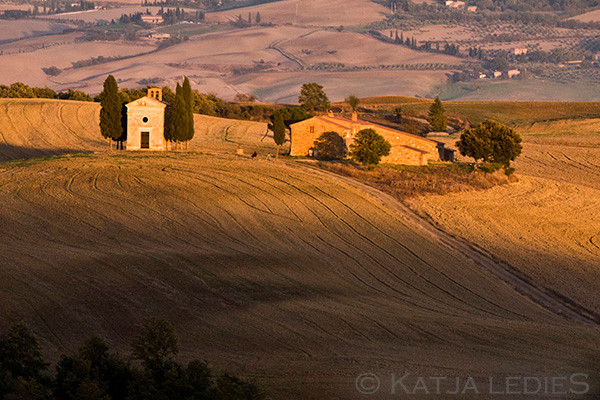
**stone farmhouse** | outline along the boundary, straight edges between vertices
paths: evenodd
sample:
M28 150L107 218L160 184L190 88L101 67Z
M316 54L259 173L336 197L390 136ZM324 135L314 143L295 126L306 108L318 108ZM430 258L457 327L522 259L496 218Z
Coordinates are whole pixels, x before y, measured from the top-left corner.
M159 88L150 88L147 96L126 104L127 114L127 135L126 150L150 150L161 151L168 150L168 143L164 136L165 112L167 104L162 101L162 90Z
M141 18L144 23L154 24L158 24L164 21L162 15L142 15Z
M354 112L351 119L334 115L330 113L327 115L314 117L291 125L291 156L315 156L314 143L324 132L333 131L337 133L345 140L347 150L352 143L356 134L361 130L369 128L373 129L391 143L392 147L389 155L382 158L382 163L390 163L412 165L427 165L429 161L436 161L443 160L452 161L453 152L444 148L444 144L419 136L400 131L358 119Z

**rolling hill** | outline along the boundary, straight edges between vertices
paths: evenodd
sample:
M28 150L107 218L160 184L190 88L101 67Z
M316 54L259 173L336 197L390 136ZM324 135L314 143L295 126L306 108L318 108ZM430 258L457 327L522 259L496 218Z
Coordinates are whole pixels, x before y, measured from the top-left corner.
M108 148L108 143L102 138L99 127L99 117L100 107L99 103L38 99L0 99L0 161L4 161L51 155L72 153L86 151L102 151ZM191 149L209 148L214 151L235 151L238 147L251 152L256 150L262 153L274 151L272 137L267 130L267 124L255 122L226 119L195 114L196 134L190 145ZM290 146L288 142L282 147Z
M155 315L166 316L175 324L184 358L203 358L216 368L256 379L274 399L360 399L354 379L369 371L381 377L381 390L370 398L389 398L392 375L471 377L485 386L490 376L561 376L597 368L599 332L596 317L564 303L560 297L549 294L481 250L437 229L414 215L396 200L362 184L299 164L234 156L236 148L267 150L264 125L197 116L198 133L190 152L154 154L115 152L78 153L0 163L0 283L0 329L24 319L42 339L44 350L54 359L62 352L75 350L88 335L99 334L124 351L143 318ZM19 147L22 155L106 149L95 124L98 107L92 103L3 100L1 115L6 157L11 158L10 147Z

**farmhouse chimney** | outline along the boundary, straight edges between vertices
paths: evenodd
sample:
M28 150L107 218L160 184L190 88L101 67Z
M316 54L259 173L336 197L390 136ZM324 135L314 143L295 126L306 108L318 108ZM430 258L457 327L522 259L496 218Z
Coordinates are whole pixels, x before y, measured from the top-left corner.
M160 88L149 88L148 91L148 97L150 97L160 101L162 101L162 89Z
M352 120L353 122L357 122L358 120L358 116L356 111L353 111L352 116Z

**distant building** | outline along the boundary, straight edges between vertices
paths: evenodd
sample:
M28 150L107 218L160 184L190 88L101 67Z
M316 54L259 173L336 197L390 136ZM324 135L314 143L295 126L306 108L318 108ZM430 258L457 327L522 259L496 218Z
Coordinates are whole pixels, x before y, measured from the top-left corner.
M127 135L126 150L155 150L162 151L167 150L167 142L164 135L165 113L167 104L162 101L162 90L158 88L149 88L147 96L126 104L127 114Z
M476 12L478 8L477 6L468 6L467 9L467 11L472 12Z
M154 24L158 24L162 22L163 22L163 17L160 15L142 15L141 18L144 23Z
M446 5L451 8L464 8L465 6L465 2L463 1L456 1L448 0L447 2L446 0Z
M526 48L517 48L513 49L513 54L516 55L524 55L528 53L528 49Z
M352 119L330 115L324 116L317 116L291 125L291 148L290 155L295 156L317 156L314 148L316 140L324 133L330 131L336 132L345 140L347 150L353 142L356 135L360 130L369 128L373 129L391 143L392 147L390 154L382 159L382 163L389 163L413 165L427 165L428 161L435 161L440 160L440 155L448 155L449 153L443 151L444 144L419 136L400 131L358 119L356 113L353 113Z
M483 79L487 78L487 74L483 73L480 73L479 75L479 79Z
M521 74L520 70L516 69L513 69L508 71L508 76L509 78L513 78Z
M166 33L159 33L153 32L151 33L147 36L154 39L158 39L160 40L164 39L168 39L172 36L170 34Z
M501 77L503 73L500 71L494 71L493 73L493 77L496 78L497 78Z

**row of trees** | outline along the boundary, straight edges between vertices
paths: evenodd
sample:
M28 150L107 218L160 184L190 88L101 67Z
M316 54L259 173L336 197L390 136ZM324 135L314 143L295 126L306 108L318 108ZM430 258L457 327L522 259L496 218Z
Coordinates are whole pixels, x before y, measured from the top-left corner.
M171 106L167 107L165 119L165 138L173 143L177 147L184 143L187 150L189 141L193 138L194 133L193 99L191 86L187 77L184 77L184 81L182 87L178 82L177 85L174 100Z
M65 92L57 92L48 88L43 88L31 87L22 83L18 82L10 85L0 85L0 98L38 98L57 99L81 101L93 101L94 99L87 94L81 91L70 89Z
M131 341L130 357L124 357L109 348L105 341L97 337L90 338L73 354L61 356L53 375L48 372L48 363L44 361L37 339L31 330L23 323L16 324L0 337L0 398L8 400L217 400L263 400L266 396L256 385L227 374L214 375L212 370L203 362L195 360L185 365L176 360L179 350L179 343L172 324L164 319L153 318L146 321L138 335Z

